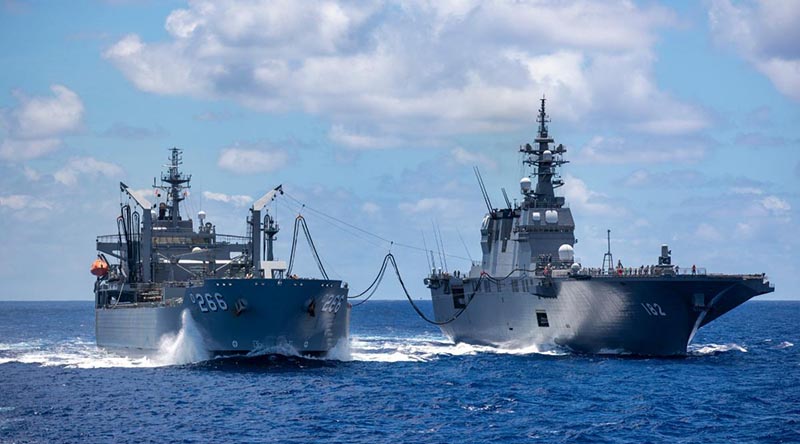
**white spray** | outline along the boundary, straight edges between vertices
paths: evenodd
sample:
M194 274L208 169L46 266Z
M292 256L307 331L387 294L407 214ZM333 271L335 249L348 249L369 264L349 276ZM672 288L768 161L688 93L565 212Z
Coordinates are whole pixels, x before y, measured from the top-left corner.
M163 365L179 365L204 361L210 359L210 353L205 349L203 337L196 325L188 309L184 309L181 316L182 324L181 328L177 335L170 335L166 336L161 339L158 352L154 357L154 361Z

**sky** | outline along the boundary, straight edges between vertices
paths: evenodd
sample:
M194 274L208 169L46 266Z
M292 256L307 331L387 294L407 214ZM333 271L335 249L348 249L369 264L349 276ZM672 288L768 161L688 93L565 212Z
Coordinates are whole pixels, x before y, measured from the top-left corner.
M431 266L423 248L434 249L434 225L440 229L448 270L465 270L480 257L479 228L486 209L472 169L478 165L495 206L502 206L501 188L518 198L520 178L530 173L521 167L518 147L534 139L539 98L546 97L552 137L567 147L563 194L576 219L576 256L586 266L600 266L606 247L606 229L612 230L612 253L626 265L655 264L662 243L670 244L674 263L722 273L766 273L777 291L763 298L800 300L800 235L800 1L705 1L701 2L420 0L416 1L145 1L125 0L52 2L0 0L0 258L1 300L91 299L93 279L89 272L98 235L115 234L120 205L119 181L149 194L173 146L183 149L185 171L193 175L184 215L194 218L201 209L221 233L244 234L249 204L279 183L288 192L268 207L281 224L276 253L287 260L295 215L304 214L329 274L359 292L373 280L387 251L393 252L413 298L428 298L422 281ZM306 244L299 242L296 269L305 276L318 276ZM387 276L376 297L393 300L404 296L394 276Z

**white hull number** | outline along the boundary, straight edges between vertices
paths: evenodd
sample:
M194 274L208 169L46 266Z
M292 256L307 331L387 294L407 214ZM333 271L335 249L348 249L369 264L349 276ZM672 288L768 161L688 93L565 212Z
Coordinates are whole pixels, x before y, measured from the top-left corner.
M650 316L667 316L660 306L656 303L641 303L641 305Z
M213 295L209 293L204 294L200 293L194 294L190 293L190 301L194 304L196 303L201 311L202 312L206 313L210 311L214 312L219 311L228 311L228 305L220 293L214 293Z

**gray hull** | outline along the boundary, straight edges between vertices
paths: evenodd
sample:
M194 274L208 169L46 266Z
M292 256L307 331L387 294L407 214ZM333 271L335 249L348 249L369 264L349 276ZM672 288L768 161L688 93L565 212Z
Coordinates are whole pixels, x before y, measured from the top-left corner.
M569 278L553 279L550 287L536 286L545 280L531 278L499 283L474 278L463 280L451 277L430 280L435 317L441 323L464 311L456 320L441 327L442 332L454 341L511 348L517 348L535 345L543 347L561 346L582 353L611 353L662 356L685 355L688 345L697 329L753 297L771 291L771 287L760 277L726 276L676 276L645 278L608 277L580 280Z
M187 287L182 298L172 300L173 304L118 304L112 308L96 308L96 342L100 347L157 350L165 335L177 335L182 326L182 314L186 309L202 338L204 350L217 354L245 353L258 350L281 352L287 346L302 354L323 354L348 338L350 309L347 299L347 289L342 287L340 281L300 279L206 279L202 286Z

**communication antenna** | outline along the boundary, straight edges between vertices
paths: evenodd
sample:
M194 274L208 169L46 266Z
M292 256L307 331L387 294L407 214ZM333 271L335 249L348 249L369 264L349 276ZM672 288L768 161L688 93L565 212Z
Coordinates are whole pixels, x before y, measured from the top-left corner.
M511 210L512 206L507 194L505 188L501 188L502 193L504 198L507 205L507 208Z
M493 214L493 208L490 200L484 183L481 175L477 166L474 166L474 171L483 195L489 214Z
M613 257L611 252L610 243L610 234L611 230L609 228L607 231L607 237L608 249L606 253L604 254L602 268L604 270L608 270L609 273L613 273ZM608 261L608 268L606 268L606 261Z
M461 231L457 229L457 232L462 244L464 247L468 257L469 257L471 264L473 261L473 260L470 252L460 232Z

